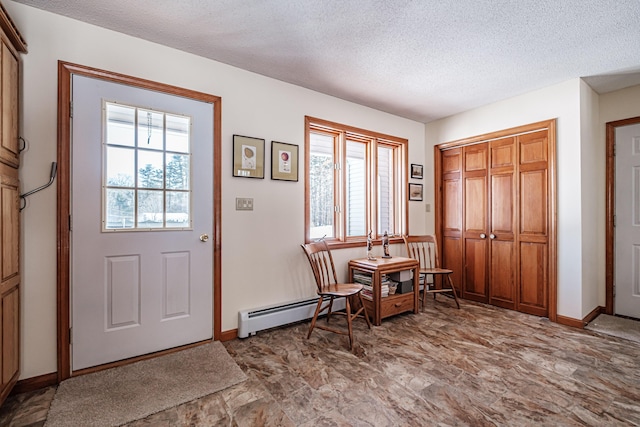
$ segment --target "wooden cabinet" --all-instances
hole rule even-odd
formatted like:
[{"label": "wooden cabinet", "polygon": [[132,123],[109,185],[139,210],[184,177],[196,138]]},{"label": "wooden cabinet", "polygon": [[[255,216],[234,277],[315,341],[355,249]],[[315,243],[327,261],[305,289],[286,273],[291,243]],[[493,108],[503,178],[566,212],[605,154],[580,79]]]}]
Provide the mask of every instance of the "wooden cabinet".
[{"label": "wooden cabinet", "polygon": [[18,135],[19,123],[19,52],[26,52],[26,45],[8,17],[4,9],[0,4],[0,171],[0,252],[2,256],[0,263],[0,404],[4,401],[19,378],[20,344],[20,247],[20,190],[18,174],[20,147]]},{"label": "wooden cabinet", "polygon": [[447,144],[439,153],[438,169],[440,174],[439,205],[440,213],[437,226],[441,230],[442,264],[454,272],[454,281],[460,295],[464,298],[546,317],[549,312],[549,226],[553,217],[549,201],[553,194],[550,183],[549,128],[537,129],[532,125],[533,129],[509,135],[497,134],[490,138]]},{"label": "wooden cabinet", "polygon": [[[367,274],[371,276],[371,285],[373,290],[373,294],[371,299],[363,297],[363,302],[366,308],[368,314],[373,324],[379,326],[383,318],[409,311],[418,312],[419,290],[419,265],[418,261],[410,258],[401,257],[383,258],[379,257],[375,260],[363,259],[350,260],[349,265],[349,276],[351,281],[354,281],[354,272],[358,271]],[[410,270],[413,272],[413,279],[414,283],[413,292],[404,294],[395,294],[382,297],[381,292],[382,275],[403,271]]]}]

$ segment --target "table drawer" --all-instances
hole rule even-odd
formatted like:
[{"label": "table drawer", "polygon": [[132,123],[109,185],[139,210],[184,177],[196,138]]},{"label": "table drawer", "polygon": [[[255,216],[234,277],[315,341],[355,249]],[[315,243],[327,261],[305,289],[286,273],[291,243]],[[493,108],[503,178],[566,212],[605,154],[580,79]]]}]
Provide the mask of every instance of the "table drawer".
[{"label": "table drawer", "polygon": [[389,317],[390,316],[408,311],[413,311],[414,307],[414,293],[404,294],[400,295],[398,294],[387,297],[381,299],[381,318]]}]

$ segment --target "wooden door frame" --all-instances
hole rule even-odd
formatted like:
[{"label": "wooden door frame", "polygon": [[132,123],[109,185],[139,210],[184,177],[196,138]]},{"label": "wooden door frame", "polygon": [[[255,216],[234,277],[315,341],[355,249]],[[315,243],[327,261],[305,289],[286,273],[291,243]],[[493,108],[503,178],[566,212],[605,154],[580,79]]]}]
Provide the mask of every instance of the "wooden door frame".
[{"label": "wooden door frame", "polygon": [[[57,153],[58,172],[57,179],[57,379],[58,383],[72,376],[70,346],[70,265],[70,203],[71,189],[70,185],[71,163],[71,75],[79,75],[196,100],[213,104],[214,108],[213,159],[213,246],[213,340],[221,339],[221,176],[221,98],[213,95],[90,67],[59,61],[58,66],[58,120]],[[140,359],[134,358],[127,361]]]},{"label": "wooden door frame", "polygon": [[615,210],[615,134],[616,128],[629,125],[640,124],[640,116],[631,118],[609,122],[606,123],[606,222],[605,241],[606,261],[605,274],[606,278],[605,283],[605,288],[606,300],[604,314],[614,315],[614,289],[615,235],[615,228],[614,224]]},{"label": "wooden door frame", "polygon": [[557,307],[557,209],[556,144],[556,119],[552,119],[521,126],[440,144],[434,146],[434,176],[435,198],[434,202],[435,214],[435,228],[439,246],[442,248],[442,230],[443,226],[442,209],[442,202],[443,192],[441,183],[442,175],[441,152],[448,149],[485,142],[492,140],[520,134],[533,132],[539,130],[548,129],[548,163],[549,167],[548,186],[549,191],[548,202],[548,246],[548,317],[550,321],[558,322]]}]

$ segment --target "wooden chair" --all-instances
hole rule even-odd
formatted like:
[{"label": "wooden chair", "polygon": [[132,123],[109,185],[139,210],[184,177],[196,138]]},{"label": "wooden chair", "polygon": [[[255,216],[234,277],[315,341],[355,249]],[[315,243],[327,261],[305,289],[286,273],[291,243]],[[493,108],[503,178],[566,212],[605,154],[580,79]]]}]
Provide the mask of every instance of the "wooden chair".
[{"label": "wooden chair", "polygon": [[[427,293],[432,293],[435,299],[437,293],[451,293],[459,310],[460,306],[452,279],[451,278],[452,270],[441,268],[439,263],[437,241],[434,235],[424,235],[422,236],[403,236],[408,256],[420,262],[420,269],[421,283],[424,276],[421,299],[423,308]],[[448,283],[448,287],[444,287],[445,276]],[[436,285],[438,276],[440,280],[440,286]],[[429,276],[433,280],[429,283]]]},{"label": "wooden chair", "polygon": [[[301,245],[310,263],[317,286],[317,293],[319,297],[318,303],[308,332],[307,339],[310,337],[314,327],[349,336],[349,348],[353,350],[353,343],[352,320],[361,315],[364,317],[369,328],[371,328],[371,324],[364,305],[361,294],[364,285],[353,283],[337,284],[337,277],[332,256],[327,244],[324,240],[317,242]],[[348,331],[330,327],[328,324],[331,314],[346,315]],[[333,302],[335,298],[342,298],[343,296],[346,301],[346,313],[332,311]],[[352,314],[351,303],[350,298],[356,295],[360,302],[360,307],[356,312]],[[326,321],[327,319],[327,325],[316,325],[317,319],[320,313],[324,312],[327,309]],[[325,296],[329,297],[327,304],[322,308]]]}]

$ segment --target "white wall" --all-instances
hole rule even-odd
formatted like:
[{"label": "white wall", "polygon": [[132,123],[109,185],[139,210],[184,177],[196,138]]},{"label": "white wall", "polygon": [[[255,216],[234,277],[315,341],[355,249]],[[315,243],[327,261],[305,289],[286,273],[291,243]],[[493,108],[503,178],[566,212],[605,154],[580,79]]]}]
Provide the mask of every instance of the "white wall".
[{"label": "white wall", "polygon": [[[300,169],[300,182],[271,181],[268,166],[263,180],[231,177],[232,135],[239,134],[266,139],[266,164],[270,158],[270,141],[275,140],[300,145],[300,159],[304,158],[304,116],[308,115],[409,139],[409,163],[421,163],[425,156],[424,125],[189,54],[12,2],[6,0],[6,8],[28,43],[29,53],[23,57],[22,123],[21,134],[29,143],[29,150],[23,153],[21,170],[22,188],[29,190],[47,181],[51,162],[56,160],[57,104],[57,61],[61,60],[130,75],[221,96],[222,104],[222,331],[237,328],[237,311],[314,295],[315,289],[307,262],[299,246],[304,240],[304,169]],[[21,378],[28,378],[56,371],[56,191],[53,187],[30,198],[29,205],[22,213],[23,244],[22,248],[23,292],[21,328],[22,341]],[[424,203],[410,202],[411,233],[425,232]],[[351,258],[364,256],[364,247],[335,252],[337,268],[346,276],[346,261]],[[254,212],[238,212],[234,210],[236,197],[254,198]],[[402,250],[396,244],[392,253]]]},{"label": "white wall", "polygon": [[[556,150],[557,170],[558,293],[558,315],[579,319],[583,318],[582,292],[583,253],[582,214],[582,176],[580,156],[581,150],[581,79],[576,79],[552,86],[456,115],[427,124],[425,130],[427,161],[432,166],[433,160],[432,147],[438,144],[519,126],[540,121],[557,118]],[[433,228],[434,217],[432,213],[428,219]],[[433,193],[429,202],[433,204]],[[433,188],[433,181],[428,184]]]},{"label": "white wall", "polygon": [[594,308],[605,305],[605,187],[606,145],[599,132],[599,96],[581,79],[580,84],[581,116],[581,154],[582,192],[582,312],[581,318],[587,316]]}]

